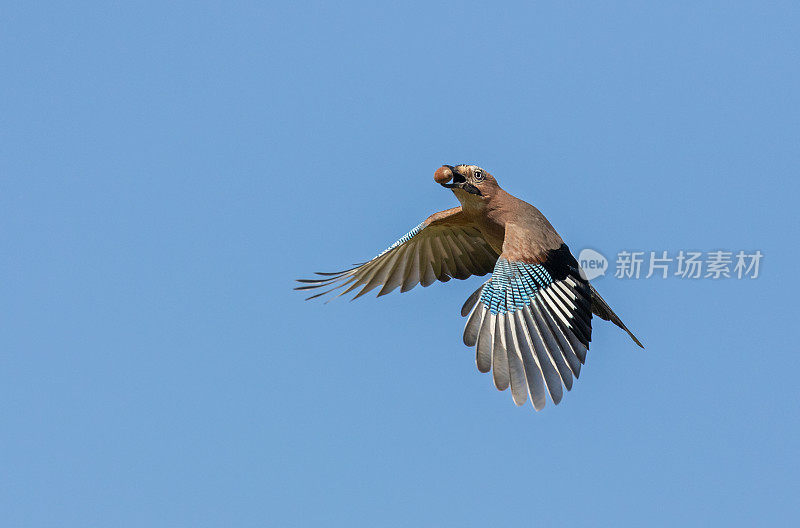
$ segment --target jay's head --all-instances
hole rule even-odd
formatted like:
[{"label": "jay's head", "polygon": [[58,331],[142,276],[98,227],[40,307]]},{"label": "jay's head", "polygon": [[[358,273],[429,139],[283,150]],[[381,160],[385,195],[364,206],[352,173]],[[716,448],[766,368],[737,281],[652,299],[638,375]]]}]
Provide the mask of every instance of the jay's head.
[{"label": "jay's head", "polygon": [[461,164],[456,166],[444,165],[437,170],[434,175],[434,180],[443,186],[451,189],[462,204],[469,202],[480,202],[490,199],[499,189],[499,185],[493,176],[478,166]]}]

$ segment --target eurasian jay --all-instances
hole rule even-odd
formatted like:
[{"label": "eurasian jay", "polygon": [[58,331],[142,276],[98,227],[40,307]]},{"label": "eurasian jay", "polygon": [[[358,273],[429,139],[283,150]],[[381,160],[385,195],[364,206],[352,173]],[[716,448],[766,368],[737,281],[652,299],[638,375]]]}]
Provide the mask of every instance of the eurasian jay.
[{"label": "eurasian jay", "polygon": [[380,286],[379,297],[400,287],[402,293],[422,284],[425,288],[435,282],[493,274],[465,301],[460,314],[468,317],[463,336],[464,344],[476,348],[476,361],[479,372],[492,372],[495,386],[502,391],[510,387],[514,403],[523,406],[529,395],[534,408],[540,411],[545,405],[547,391],[555,405],[562,400],[564,386],[569,391],[585,360],[591,337],[591,320],[593,314],[625,330],[637,345],[644,347],[585,278],[577,261],[554,228],[538,209],[504,191],[492,175],[475,165],[444,165],[434,173],[435,182],[453,191],[461,206],[433,214],[376,257],[351,269],[334,273],[319,273],[323,278],[298,280],[306,284],[295,289],[303,290],[330,287],[309,300],[346,287],[339,295],[359,289],[354,299]]}]

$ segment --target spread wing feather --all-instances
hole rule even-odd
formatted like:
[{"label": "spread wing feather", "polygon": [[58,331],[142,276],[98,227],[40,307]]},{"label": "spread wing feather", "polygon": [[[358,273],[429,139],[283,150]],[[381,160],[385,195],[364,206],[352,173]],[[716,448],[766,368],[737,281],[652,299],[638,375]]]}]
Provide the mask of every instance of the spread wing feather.
[{"label": "spread wing feather", "polygon": [[401,292],[409,291],[419,284],[426,287],[437,281],[446,282],[452,278],[465,279],[473,275],[484,275],[492,271],[499,256],[486,241],[478,229],[466,220],[459,207],[432,215],[373,259],[349,269],[338,272],[316,272],[321,278],[297,280],[302,284],[297,290],[325,290],[307,298],[311,299],[341,290],[337,296],[358,290],[353,298],[357,298],[379,287],[378,296],[386,295],[399,287]]},{"label": "spread wing feather", "polygon": [[529,396],[536,411],[544,408],[547,393],[555,405],[561,401],[565,388],[569,392],[580,372],[591,338],[592,292],[587,281],[581,277],[578,264],[564,244],[557,250],[549,251],[544,262],[533,264],[510,260],[502,254],[497,261],[491,278],[470,296],[461,311],[468,317],[464,333],[464,344],[476,347],[476,363],[481,372],[492,371],[494,384],[501,391],[510,386],[514,403],[523,405]]}]

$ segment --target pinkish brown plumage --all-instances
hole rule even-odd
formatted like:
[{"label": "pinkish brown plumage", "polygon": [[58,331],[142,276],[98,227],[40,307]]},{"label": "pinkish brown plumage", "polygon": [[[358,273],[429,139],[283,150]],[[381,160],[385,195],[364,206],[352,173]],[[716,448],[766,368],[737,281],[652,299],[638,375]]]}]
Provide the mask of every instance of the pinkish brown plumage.
[{"label": "pinkish brown plumage", "polygon": [[584,277],[576,260],[553,227],[538,209],[504,191],[492,175],[474,165],[444,165],[435,171],[434,180],[454,193],[461,206],[433,214],[375,258],[351,269],[335,273],[318,273],[324,278],[299,280],[305,284],[296,289],[305,290],[330,287],[308,299],[341,289],[340,295],[357,290],[355,299],[379,287],[378,297],[399,288],[406,292],[418,284],[427,286],[435,282],[492,274],[491,278],[469,297],[462,310],[462,315],[469,316],[464,333],[464,344],[476,347],[476,363],[481,372],[492,372],[495,385],[500,391],[510,387],[515,404],[522,405],[529,397],[537,411],[544,406],[546,393],[556,405],[578,376],[591,340],[591,319],[593,314],[610,321],[627,332],[637,345],[642,345]]}]

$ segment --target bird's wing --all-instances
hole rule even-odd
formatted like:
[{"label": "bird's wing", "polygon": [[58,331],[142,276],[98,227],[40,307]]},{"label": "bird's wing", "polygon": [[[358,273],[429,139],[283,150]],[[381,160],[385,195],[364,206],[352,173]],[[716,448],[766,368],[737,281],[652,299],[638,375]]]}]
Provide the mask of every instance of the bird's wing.
[{"label": "bird's wing", "polygon": [[581,277],[579,266],[565,244],[558,249],[545,252],[537,263],[527,263],[504,252],[500,255],[491,277],[479,290],[481,294],[470,297],[461,312],[470,314],[464,332],[464,344],[476,347],[476,363],[481,372],[493,371],[494,384],[500,391],[510,387],[514,401],[518,406],[524,404],[529,394],[535,410],[545,407],[545,390],[556,405],[561,401],[563,394],[562,386],[571,389],[574,377],[578,377],[591,339],[592,295],[588,282]]},{"label": "bird's wing", "polygon": [[403,293],[420,284],[427,286],[438,280],[446,283],[451,278],[465,279],[473,275],[486,275],[494,268],[498,255],[481,235],[480,231],[467,220],[459,207],[433,214],[374,258],[351,269],[333,273],[316,273],[324,278],[298,280],[305,284],[295,289],[306,290],[321,288],[326,290],[307,298],[311,299],[344,288],[340,295],[362,288],[353,298],[359,297],[381,285],[378,296],[386,294],[399,287]]}]

